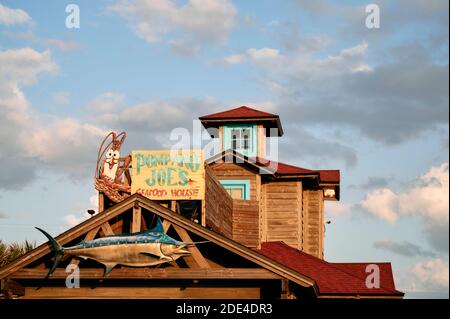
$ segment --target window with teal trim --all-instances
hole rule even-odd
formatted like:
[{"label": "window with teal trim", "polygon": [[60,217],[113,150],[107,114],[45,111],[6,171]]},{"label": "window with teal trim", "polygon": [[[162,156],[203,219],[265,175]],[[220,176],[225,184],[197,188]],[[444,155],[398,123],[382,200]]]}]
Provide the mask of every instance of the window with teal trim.
[{"label": "window with teal trim", "polygon": [[250,180],[219,180],[222,185],[227,191],[233,199],[251,200],[250,199]]},{"label": "window with teal trim", "polygon": [[231,149],[235,150],[240,153],[247,156],[256,156],[257,152],[256,147],[257,147],[256,132],[256,125],[247,125],[229,124],[224,126],[224,141],[223,139],[224,150]]}]

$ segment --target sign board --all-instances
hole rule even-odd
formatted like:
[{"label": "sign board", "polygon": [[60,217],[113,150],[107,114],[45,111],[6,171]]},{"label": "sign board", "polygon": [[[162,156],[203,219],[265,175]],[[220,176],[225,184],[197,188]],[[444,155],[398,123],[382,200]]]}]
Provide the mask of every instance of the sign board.
[{"label": "sign board", "polygon": [[200,200],[204,199],[205,187],[205,177],[204,156],[202,150],[187,150],[173,151],[169,150],[161,151],[138,150],[132,152],[132,176],[131,193],[138,193],[153,200]]}]

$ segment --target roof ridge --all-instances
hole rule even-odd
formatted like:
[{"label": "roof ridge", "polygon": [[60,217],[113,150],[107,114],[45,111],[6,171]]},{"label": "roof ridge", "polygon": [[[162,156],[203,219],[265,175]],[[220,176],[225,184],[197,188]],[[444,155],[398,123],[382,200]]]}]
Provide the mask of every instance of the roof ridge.
[{"label": "roof ridge", "polygon": [[[202,119],[206,119],[210,117],[214,117],[220,115],[225,115],[228,113],[234,112],[240,110],[246,110],[258,113],[263,117],[280,117],[276,114],[274,114],[269,112],[263,111],[250,107],[246,105],[242,105],[237,107],[236,107],[226,110],[206,115],[199,117],[200,121]],[[255,116],[254,117],[258,117],[257,115],[253,115]],[[253,117],[254,116],[250,116],[251,117]]]}]

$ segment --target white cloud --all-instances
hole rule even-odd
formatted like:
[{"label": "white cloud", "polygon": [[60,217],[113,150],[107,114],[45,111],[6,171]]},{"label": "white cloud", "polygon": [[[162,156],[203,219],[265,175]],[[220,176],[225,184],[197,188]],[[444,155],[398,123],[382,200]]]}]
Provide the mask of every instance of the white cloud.
[{"label": "white cloud", "polygon": [[224,58],[224,62],[227,64],[238,64],[246,62],[247,58],[245,54],[234,54],[232,55],[227,56]]},{"label": "white cloud", "polygon": [[277,49],[269,48],[263,48],[259,49],[251,48],[240,54],[235,54],[228,56],[223,59],[226,64],[238,64],[243,63],[249,61],[253,63],[262,63],[270,61],[275,59],[279,57],[279,52]]},{"label": "white cloud", "polygon": [[326,78],[344,74],[348,74],[362,72],[368,72],[372,70],[370,66],[365,60],[366,54],[368,50],[368,42],[363,42],[355,46],[342,50],[337,54],[322,58],[317,58],[313,56],[314,51],[303,52],[299,50],[291,50],[281,55],[278,49],[270,48],[250,48],[241,53],[227,56],[222,60],[227,64],[238,64],[248,62],[260,66],[261,70],[268,72],[275,80],[278,78],[290,78],[300,80],[306,80]]},{"label": "white cloud", "polygon": [[27,23],[31,21],[31,17],[29,16],[27,12],[21,9],[12,9],[8,7],[1,4],[0,5],[0,25],[2,24],[8,26]]},{"label": "white cloud", "polygon": [[396,222],[398,218],[398,215],[396,207],[398,198],[396,194],[387,188],[382,188],[369,192],[366,197],[361,203],[361,206],[373,215],[390,223]]},{"label": "white cloud", "polygon": [[382,188],[369,192],[366,197],[361,203],[362,207],[366,209],[372,214],[391,223],[395,222],[401,215],[420,215],[435,222],[444,223],[448,223],[449,219],[449,181],[448,173],[449,167],[448,163],[444,163],[437,167],[432,167],[425,175],[421,176],[415,184],[407,190],[397,194],[387,188]]},{"label": "white cloud", "polygon": [[192,43],[201,44],[223,43],[227,38],[229,33],[236,24],[235,19],[237,11],[233,4],[227,0],[189,0],[183,5],[179,4],[175,1],[167,0],[121,0],[106,8],[108,12],[116,13],[126,18],[130,26],[137,35],[148,42],[154,42],[164,40],[180,40],[176,37],[181,33],[186,35]]},{"label": "white cloud", "polygon": [[113,92],[105,92],[96,97],[88,103],[86,107],[89,112],[93,112],[95,114],[101,114],[111,112],[115,112],[120,105],[124,101],[125,95]]},{"label": "white cloud", "polygon": [[246,49],[246,54],[254,61],[258,61],[273,58],[275,58],[279,56],[279,51],[276,49],[269,48],[265,48],[259,49],[252,48],[247,50]]},{"label": "white cloud", "polygon": [[341,216],[351,212],[353,205],[348,203],[341,202],[335,201],[326,201],[325,204],[325,212],[330,215],[330,216],[335,217]]},{"label": "white cloud", "polygon": [[59,118],[40,113],[33,109],[22,90],[22,86],[34,84],[40,74],[55,73],[58,69],[52,58],[50,50],[39,52],[28,47],[23,49],[0,51],[0,160],[8,165],[8,171],[0,176],[0,188],[19,188],[32,180],[36,175],[36,171],[44,169],[78,178],[93,175],[92,160],[92,154],[96,154],[98,144],[105,132],[95,126],[82,123],[74,118]]},{"label": "white cloud", "polygon": [[424,175],[420,177],[417,185],[405,193],[399,194],[399,209],[402,214],[420,215],[440,223],[449,223],[449,163],[444,163],[437,167],[433,167]]},{"label": "white cloud", "polygon": [[393,224],[401,217],[408,216],[420,216],[423,220],[423,230],[427,239],[434,248],[440,251],[448,253],[449,219],[449,182],[448,177],[449,163],[445,163],[436,167],[432,167],[427,173],[417,179],[414,184],[404,191],[396,193],[387,188],[383,188],[372,191],[367,194],[365,199],[361,202],[361,206],[371,214],[381,219]]},{"label": "white cloud", "polygon": [[89,209],[93,209],[97,214],[98,212],[98,200],[99,196],[97,191],[96,193],[89,198]]},{"label": "white cloud", "polygon": [[96,212],[95,213],[94,215],[98,213],[98,192],[94,192],[96,193],[89,197],[88,204],[85,205],[80,207],[80,213],[72,214],[65,215],[63,218],[64,222],[70,227],[71,227],[75,226],[91,217],[91,216],[87,211],[88,209],[92,209]]},{"label": "white cloud", "polygon": [[90,217],[89,216],[88,214],[76,214],[78,215],[73,214],[69,214],[64,217],[64,221],[68,226],[72,227],[77,225]]},{"label": "white cloud", "polygon": [[329,56],[322,59],[318,59],[309,54],[298,54],[293,58],[297,57],[290,68],[289,61],[285,61],[284,66],[286,72],[297,78],[322,78],[351,73],[367,71],[371,70],[370,66],[366,61],[366,56],[368,49],[368,42],[363,42],[355,46],[341,50],[338,54]]},{"label": "white cloud", "polygon": [[37,125],[31,129],[23,131],[21,135],[21,142],[24,147],[25,153],[28,157],[36,159],[50,168],[61,168],[76,175],[87,163],[83,160],[91,157],[95,154],[98,147],[97,143],[106,135],[106,132],[93,125],[80,123],[79,121],[73,118],[56,118],[48,123],[44,123],[36,118]]},{"label": "white cloud", "polygon": [[117,109],[113,109],[97,115],[97,122],[129,131],[137,131],[141,130],[151,134],[162,131],[166,132],[178,127],[192,128],[192,120],[196,117],[193,113],[193,109],[201,115],[210,113],[212,109],[217,108],[218,105],[212,101],[207,101],[192,99],[180,99],[169,101],[149,101]]},{"label": "white cloud", "polygon": [[405,271],[398,273],[398,285],[400,289],[410,292],[429,292],[448,291],[449,287],[449,266],[447,262],[439,258],[436,258],[416,263],[415,265]]},{"label": "white cloud", "polygon": [[49,49],[42,52],[35,51],[34,49],[28,47],[19,49],[0,51],[0,80],[3,84],[10,84],[10,86],[17,86],[20,84],[33,84],[35,81],[38,74],[46,72],[54,73],[58,70],[57,65],[53,62],[51,52]]}]

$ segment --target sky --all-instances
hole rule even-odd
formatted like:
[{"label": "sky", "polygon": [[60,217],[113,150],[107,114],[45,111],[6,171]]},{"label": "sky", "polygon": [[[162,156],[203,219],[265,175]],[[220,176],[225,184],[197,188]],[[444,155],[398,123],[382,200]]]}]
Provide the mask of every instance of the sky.
[{"label": "sky", "polygon": [[[97,151],[102,138],[111,130],[128,134],[122,150],[171,148],[173,128],[195,129],[193,120],[203,115],[243,105],[280,115],[285,133],[278,141],[278,161],[312,169],[341,169],[341,201],[325,204],[326,220],[325,259],[333,262],[388,261],[392,263],[397,288],[405,292],[408,298],[449,298],[449,183],[448,179],[449,129],[448,0],[351,1],[311,0],[257,1],[203,0],[4,1],[0,0],[0,159],[2,163],[0,178],[0,239],[5,242],[30,240],[40,243],[45,240],[33,227],[41,227],[56,235],[86,218],[86,210],[97,206],[93,178]],[[366,6],[375,3],[379,9],[379,28],[368,28]],[[74,28],[71,10],[65,11],[68,4],[76,4],[79,10],[79,27]]]}]

